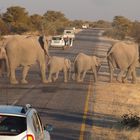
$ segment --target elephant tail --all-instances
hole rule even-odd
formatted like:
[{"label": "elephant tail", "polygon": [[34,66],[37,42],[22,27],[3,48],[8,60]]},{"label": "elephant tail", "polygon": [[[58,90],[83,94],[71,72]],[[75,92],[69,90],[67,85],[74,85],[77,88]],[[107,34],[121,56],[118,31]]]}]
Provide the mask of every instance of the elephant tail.
[{"label": "elephant tail", "polygon": [[107,52],[107,59],[113,52],[113,45]]},{"label": "elephant tail", "polygon": [[73,66],[74,70],[73,69],[72,80],[75,80],[76,79],[75,74],[76,76],[75,72],[76,74],[75,62],[74,60]]},{"label": "elephant tail", "polygon": [[74,71],[72,75],[72,79],[75,80],[76,80],[77,70],[77,66],[76,62],[77,64],[77,59],[79,55],[79,53],[75,58],[73,64]]}]

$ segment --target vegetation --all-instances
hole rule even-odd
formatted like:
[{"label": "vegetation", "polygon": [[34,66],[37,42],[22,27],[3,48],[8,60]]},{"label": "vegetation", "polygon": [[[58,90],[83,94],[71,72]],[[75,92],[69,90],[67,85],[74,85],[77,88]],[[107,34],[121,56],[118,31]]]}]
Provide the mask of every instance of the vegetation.
[{"label": "vegetation", "polygon": [[102,20],[98,20],[98,21],[92,23],[94,24],[90,25],[94,28],[111,28],[111,23],[107,21]]},{"label": "vegetation", "polygon": [[123,39],[130,34],[132,27],[133,24],[132,23],[130,20],[122,16],[115,16],[112,23],[112,28],[106,31],[105,34],[106,35],[110,37],[116,38],[117,39],[121,39],[119,40]]},{"label": "vegetation", "polygon": [[135,128],[139,126],[140,122],[140,117],[134,114],[130,114],[132,113],[128,114],[124,114],[121,118],[122,118],[121,123],[123,126],[123,127],[130,128]]},{"label": "vegetation", "polygon": [[126,18],[122,16],[115,16],[112,22],[113,23],[103,20],[93,21],[74,20],[72,21],[67,18],[66,18],[64,14],[58,11],[48,11],[42,15],[37,14],[29,15],[25,8],[18,6],[13,6],[6,9],[8,10],[4,13],[1,13],[0,18],[0,35],[11,34],[21,34],[27,32],[35,32],[42,33],[42,32],[48,35],[62,34],[63,30],[68,27],[70,27],[81,28],[83,24],[86,24],[90,26],[88,27],[95,28],[107,28],[106,33],[105,31],[104,35],[117,39],[123,39],[127,36],[131,36],[132,37],[139,43],[140,43],[140,22],[137,21],[133,22]]},{"label": "vegetation", "polygon": [[136,42],[138,42],[140,45],[140,22],[136,21],[132,23],[134,24],[133,25],[130,36],[133,36],[131,37],[135,38]]}]

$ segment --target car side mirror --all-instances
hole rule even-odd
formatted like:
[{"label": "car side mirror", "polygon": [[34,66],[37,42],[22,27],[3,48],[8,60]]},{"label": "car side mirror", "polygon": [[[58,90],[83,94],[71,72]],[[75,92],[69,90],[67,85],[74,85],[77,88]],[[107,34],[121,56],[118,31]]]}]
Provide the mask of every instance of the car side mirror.
[{"label": "car side mirror", "polygon": [[53,126],[50,124],[45,124],[44,129],[45,130],[49,132],[53,131]]}]

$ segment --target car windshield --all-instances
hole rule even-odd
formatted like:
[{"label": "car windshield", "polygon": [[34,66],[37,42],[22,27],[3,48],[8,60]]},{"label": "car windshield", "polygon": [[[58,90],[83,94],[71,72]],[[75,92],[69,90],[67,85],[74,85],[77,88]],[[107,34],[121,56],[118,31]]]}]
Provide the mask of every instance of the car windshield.
[{"label": "car windshield", "polygon": [[61,40],[63,38],[59,37],[53,37],[52,40]]},{"label": "car windshield", "polygon": [[25,117],[13,116],[4,115],[0,115],[0,135],[14,136],[19,134],[23,132],[27,129],[26,120],[26,118]]},{"label": "car windshield", "polygon": [[66,31],[67,34],[72,34],[72,32],[70,31]]}]

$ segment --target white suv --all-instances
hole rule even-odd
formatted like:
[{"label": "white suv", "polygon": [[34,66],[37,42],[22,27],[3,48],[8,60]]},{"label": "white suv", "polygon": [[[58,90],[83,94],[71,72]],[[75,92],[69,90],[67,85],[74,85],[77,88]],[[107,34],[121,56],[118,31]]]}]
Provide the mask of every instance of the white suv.
[{"label": "white suv", "polygon": [[18,106],[4,105],[0,105],[0,140],[50,140],[50,135],[48,131],[53,128],[50,126],[52,125],[47,126],[45,126],[49,128],[49,130],[43,126],[41,122],[40,118],[36,110],[29,105],[24,106],[26,107]]},{"label": "white suv", "polygon": [[63,36],[59,35],[57,36],[53,36],[51,40],[50,41],[50,47],[64,47],[65,45],[64,39]]}]

